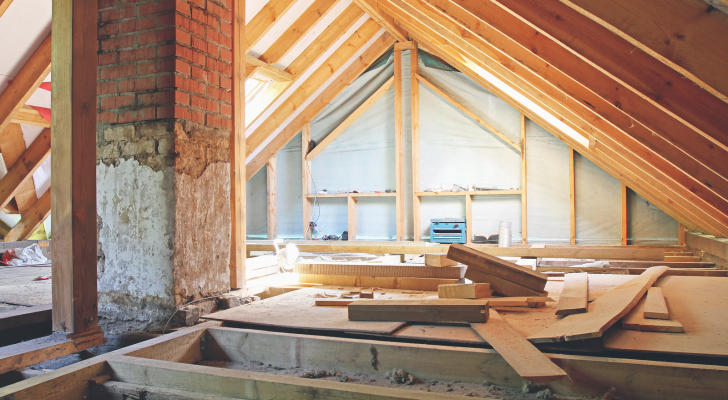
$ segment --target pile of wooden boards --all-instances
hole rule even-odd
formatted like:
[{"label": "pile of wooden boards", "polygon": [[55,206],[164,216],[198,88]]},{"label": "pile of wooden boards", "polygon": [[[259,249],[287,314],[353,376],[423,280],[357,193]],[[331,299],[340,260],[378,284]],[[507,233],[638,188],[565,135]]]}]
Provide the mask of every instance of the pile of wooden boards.
[{"label": "pile of wooden boards", "polygon": [[544,290],[547,280],[546,275],[487,254],[460,244],[452,244],[447,254],[448,259],[467,265],[464,277],[476,283],[489,283],[491,290],[506,296],[532,296],[539,297],[546,294]]}]

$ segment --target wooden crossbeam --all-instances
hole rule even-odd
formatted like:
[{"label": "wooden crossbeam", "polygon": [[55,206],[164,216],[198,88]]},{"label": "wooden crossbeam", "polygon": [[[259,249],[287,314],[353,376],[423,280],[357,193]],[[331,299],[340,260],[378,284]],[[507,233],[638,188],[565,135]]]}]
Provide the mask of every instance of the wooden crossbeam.
[{"label": "wooden crossbeam", "polygon": [[7,174],[0,180],[0,209],[6,206],[10,201],[17,194],[23,183],[30,180],[33,174],[51,153],[51,129],[45,129],[9,169]]},{"label": "wooden crossbeam", "polygon": [[331,11],[336,4],[338,0],[315,0],[281,36],[260,56],[260,60],[272,64],[279,63],[307,34],[313,27]]},{"label": "wooden crossbeam", "polygon": [[393,18],[380,10],[375,0],[354,0],[352,1],[371,17],[382,27],[399,42],[404,42],[408,41],[408,33],[394,22]]},{"label": "wooden crossbeam", "polygon": [[12,123],[45,127],[46,128],[50,128],[51,125],[49,121],[42,117],[39,112],[30,106],[24,105],[18,111],[12,119]]},{"label": "wooden crossbeam", "polygon": [[4,242],[10,242],[24,240],[28,240],[50,214],[51,208],[51,192],[49,188],[30,208],[22,217],[20,221],[16,224],[4,238]]},{"label": "wooden crossbeam", "polygon": [[455,106],[486,129],[490,131],[519,152],[521,152],[521,147],[507,137],[502,133],[496,129],[466,108],[426,79],[418,74],[416,78],[421,82],[432,89],[432,90]]},{"label": "wooden crossbeam", "polygon": [[366,100],[351,114],[312,150],[306,155],[306,161],[312,161],[317,156],[361,116],[378,100],[388,91],[393,87],[394,81],[393,77],[386,82]]},{"label": "wooden crossbeam", "polygon": [[[246,166],[247,174],[247,180],[251,178],[256,172],[266,164],[268,159],[274,155],[300,131],[304,124],[310,121],[355,79],[359,76],[393,44],[394,40],[390,35],[385,33],[375,39],[373,43],[333,82],[311,102],[291,121],[286,125],[284,129],[269,142]],[[252,141],[252,134],[248,139]]]},{"label": "wooden crossbeam", "polygon": [[245,53],[247,54],[264,36],[296,2],[296,0],[269,0],[266,4],[253,18],[246,26],[246,38]]},{"label": "wooden crossbeam", "polygon": [[[248,136],[246,143],[248,156],[262,143],[285,121],[313,94],[327,81],[329,77],[354,55],[356,51],[369,41],[376,33],[380,29],[376,22],[369,20],[353,34],[315,71]],[[260,168],[266,163],[264,162],[260,164]]]},{"label": "wooden crossbeam", "polygon": [[292,81],[293,77],[290,73],[281,70],[246,53],[245,59],[246,67],[246,76],[250,76],[254,73],[258,73],[262,75],[280,82]]},{"label": "wooden crossbeam", "polygon": [[50,71],[51,65],[51,34],[49,34],[41,43],[12,81],[0,94],[0,132],[3,132],[7,126],[12,120],[25,103],[44,80]]}]

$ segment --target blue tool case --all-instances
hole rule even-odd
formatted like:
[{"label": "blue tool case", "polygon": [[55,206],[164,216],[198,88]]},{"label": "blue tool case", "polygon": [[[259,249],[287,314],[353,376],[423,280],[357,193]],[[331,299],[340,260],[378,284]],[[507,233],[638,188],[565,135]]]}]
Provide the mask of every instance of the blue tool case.
[{"label": "blue tool case", "polygon": [[430,241],[438,243],[466,243],[466,220],[461,218],[446,218],[442,219],[431,219],[430,232]]}]

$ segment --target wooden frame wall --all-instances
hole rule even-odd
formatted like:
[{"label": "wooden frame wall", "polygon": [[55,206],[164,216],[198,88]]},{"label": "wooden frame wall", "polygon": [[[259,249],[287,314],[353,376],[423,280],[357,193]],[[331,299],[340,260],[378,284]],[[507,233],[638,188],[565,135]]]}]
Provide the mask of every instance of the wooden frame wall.
[{"label": "wooden frame wall", "polygon": [[246,205],[245,193],[246,189],[246,159],[245,110],[245,47],[246,42],[245,33],[245,0],[233,0],[232,11],[232,126],[230,137],[230,171],[231,185],[230,189],[231,215],[230,287],[234,289],[244,287],[246,283],[246,274],[245,261],[247,252],[245,248],[246,232],[246,221],[245,217]]},{"label": "wooden frame wall", "polygon": [[302,189],[303,231],[303,238],[304,240],[312,238],[314,232],[309,228],[312,217],[312,203],[310,195],[313,188],[311,177],[311,161],[306,160],[309,151],[311,138],[311,127],[310,122],[305,124],[301,132],[302,136]]}]

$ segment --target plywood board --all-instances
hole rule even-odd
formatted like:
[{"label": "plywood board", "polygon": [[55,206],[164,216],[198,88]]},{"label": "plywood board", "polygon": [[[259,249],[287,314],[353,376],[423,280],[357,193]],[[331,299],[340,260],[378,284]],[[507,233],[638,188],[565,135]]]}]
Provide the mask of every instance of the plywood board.
[{"label": "plywood board", "polygon": [[470,322],[485,323],[489,316],[488,300],[446,299],[402,300],[365,300],[356,301],[348,305],[348,316],[350,321],[396,321],[419,322]]},{"label": "plywood board", "polygon": [[636,305],[639,300],[668,267],[651,267],[641,275],[611,290],[590,304],[587,313],[570,315],[549,326],[541,331],[527,338],[531,341],[536,343],[543,342],[554,342],[578,340],[601,336],[610,327],[625,315]]},{"label": "plywood board", "polygon": [[482,272],[536,291],[543,291],[548,278],[543,274],[533,271],[529,268],[524,267],[511,263],[477,250],[458,244],[452,244],[448,251],[447,257],[452,260],[468,265],[465,277],[469,279],[473,272]]},{"label": "plywood board", "polygon": [[453,260],[448,259],[446,253],[435,253],[431,254],[424,254],[425,266],[440,267],[454,266],[458,265],[458,262]]},{"label": "plywood board", "polygon": [[[315,307],[315,296],[325,290],[310,288],[304,288],[298,290],[242,306],[204,316],[205,319],[264,326],[272,326],[288,328],[311,329],[351,332],[362,332],[378,334],[390,334],[405,324],[398,322],[357,322],[348,320],[348,314],[345,308]],[[339,293],[339,291],[326,289],[326,293]]]},{"label": "plywood board", "polygon": [[484,324],[475,323],[471,324],[472,329],[499,353],[521,377],[529,381],[540,383],[553,382],[568,375],[510,326],[496,311],[491,309],[488,323]]},{"label": "plywood board", "polygon": [[644,309],[644,318],[658,319],[669,320],[669,315],[668,310],[663,296],[662,289],[658,287],[652,287],[647,291]]},{"label": "plywood board", "polygon": [[627,351],[720,357],[728,357],[728,323],[728,319],[723,317],[728,306],[728,279],[709,277],[666,276],[659,279],[654,285],[661,288],[672,319],[681,323],[684,327],[684,334],[671,334],[625,330],[616,328],[608,331],[603,338],[605,349]]},{"label": "plywood board", "polygon": [[475,283],[471,284],[462,284],[440,285],[438,288],[438,297],[443,298],[479,299],[491,297],[492,293],[489,283]]},{"label": "plywood board", "polygon": [[408,277],[427,278],[450,279],[460,279],[464,277],[466,266],[454,266],[439,267],[396,264],[391,265],[373,264],[337,263],[295,263],[293,272],[301,274],[330,275],[366,276],[379,277]]},{"label": "plywood board", "polygon": [[679,321],[662,319],[648,319],[644,317],[644,311],[646,304],[646,297],[643,297],[638,303],[622,320],[621,329],[631,330],[657,332],[674,332],[678,333],[684,331],[683,325]]},{"label": "plywood board", "polygon": [[565,275],[564,283],[562,291],[559,297],[559,301],[557,306],[556,315],[567,315],[587,312],[588,296],[588,274],[584,272],[582,273],[570,273]]},{"label": "plywood board", "polygon": [[384,277],[362,276],[332,275],[299,274],[299,283],[317,283],[325,285],[367,287],[373,287],[393,289],[419,290],[428,291],[437,291],[438,286],[442,284],[451,284],[460,283],[459,279],[410,278],[402,277]]}]

